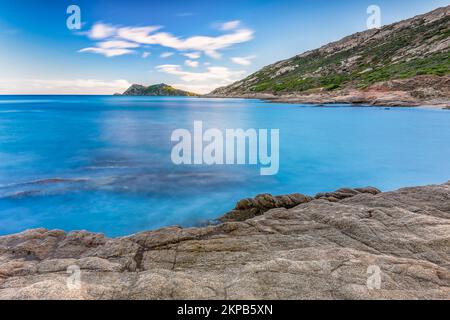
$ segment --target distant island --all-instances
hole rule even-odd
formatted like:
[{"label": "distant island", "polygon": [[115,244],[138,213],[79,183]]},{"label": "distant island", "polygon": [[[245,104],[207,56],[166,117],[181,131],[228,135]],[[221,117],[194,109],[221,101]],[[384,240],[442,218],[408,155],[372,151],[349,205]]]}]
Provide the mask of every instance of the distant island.
[{"label": "distant island", "polygon": [[422,15],[380,28],[354,34],[343,39],[268,66],[242,80],[225,87],[218,88],[206,96],[212,97],[262,98],[280,102],[305,103],[348,103],[378,105],[407,106],[430,105],[450,107],[450,5]]},{"label": "distant island", "polygon": [[186,96],[199,96],[199,94],[194,93],[178,89],[166,84],[162,83],[161,84],[157,84],[149,86],[145,86],[137,84],[134,84],[129,88],[122,94],[114,94],[117,96]]}]

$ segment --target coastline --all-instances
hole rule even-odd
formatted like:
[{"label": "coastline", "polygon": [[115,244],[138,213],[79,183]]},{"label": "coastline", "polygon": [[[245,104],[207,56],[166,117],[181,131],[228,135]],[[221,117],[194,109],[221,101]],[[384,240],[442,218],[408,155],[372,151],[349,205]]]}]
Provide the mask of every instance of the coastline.
[{"label": "coastline", "polygon": [[420,107],[425,106],[431,108],[450,109],[450,76],[427,76],[423,75],[405,79],[392,80],[381,82],[377,82],[365,89],[358,89],[353,86],[335,90],[315,89],[302,92],[293,92],[276,94],[270,93],[238,93],[241,89],[237,87],[230,91],[225,88],[219,88],[213,93],[204,96],[204,97],[237,98],[243,98],[260,99],[276,103],[315,104],[313,105],[332,104],[347,104],[371,107],[371,106],[388,107]]},{"label": "coastline", "polygon": [[355,95],[336,96],[324,95],[297,95],[293,94],[287,95],[259,94],[227,95],[213,95],[208,94],[200,97],[202,98],[207,98],[256,99],[271,103],[300,104],[319,106],[326,105],[332,105],[343,104],[354,105],[360,107],[412,107],[436,109],[450,110],[450,99],[420,100],[402,100],[397,97],[388,96],[387,98],[379,99],[381,98],[374,99],[370,97]]},{"label": "coastline", "polygon": [[[275,197],[264,195],[240,201],[232,212],[224,216],[221,224],[198,228],[169,227],[118,238],[108,238],[103,235],[82,231],[68,233],[58,230],[35,229],[12,235],[0,237],[0,299],[409,299],[413,298],[434,299],[450,299],[450,257],[449,253],[450,217],[450,182],[440,185],[406,188],[383,193],[374,188],[354,189],[343,189],[310,197],[299,194]],[[373,290],[366,288],[367,268],[374,265],[379,266],[383,273],[381,289]],[[76,291],[66,287],[67,271],[70,266],[77,266],[81,271],[82,286]],[[232,215],[237,211],[245,212],[243,216]]]}]

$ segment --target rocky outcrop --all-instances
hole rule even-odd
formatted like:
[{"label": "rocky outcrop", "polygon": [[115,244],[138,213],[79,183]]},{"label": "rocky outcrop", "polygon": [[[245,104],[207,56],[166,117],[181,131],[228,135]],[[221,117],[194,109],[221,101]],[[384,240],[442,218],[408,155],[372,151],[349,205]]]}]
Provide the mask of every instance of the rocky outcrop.
[{"label": "rocky outcrop", "polygon": [[259,98],[281,103],[331,104],[353,104],[377,106],[431,106],[443,108],[450,108],[450,76],[418,76],[408,79],[394,80],[377,83],[363,90],[355,89],[349,89],[333,91],[323,91],[312,93],[263,96]]},{"label": "rocky outcrop", "polygon": [[318,193],[315,197],[311,197],[300,194],[295,194],[279,196],[273,196],[269,194],[261,194],[252,199],[253,198],[244,199],[238,202],[234,210],[231,211],[219,219],[220,222],[243,221],[253,218],[275,208],[284,208],[289,209],[297,206],[301,204],[307,203],[316,199],[324,199],[332,202],[336,202],[362,193],[379,194],[381,191],[375,188],[369,187],[367,188],[360,188],[354,189],[344,188],[331,193]]},{"label": "rocky outcrop", "polygon": [[0,299],[275,299],[450,299],[450,182],[442,185],[407,188],[392,192],[380,193],[375,189],[342,189],[332,193],[316,195],[315,199],[299,195],[280,197],[263,196],[240,202],[237,209],[265,208],[246,221],[230,221],[218,225],[187,229],[172,227],[115,239],[87,232],[66,232],[39,229],[0,238]]}]

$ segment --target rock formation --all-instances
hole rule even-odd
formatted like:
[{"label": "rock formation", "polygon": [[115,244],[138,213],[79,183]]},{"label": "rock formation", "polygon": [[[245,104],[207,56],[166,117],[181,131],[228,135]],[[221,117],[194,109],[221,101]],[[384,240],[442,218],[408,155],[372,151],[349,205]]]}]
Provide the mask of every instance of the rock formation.
[{"label": "rock formation", "polygon": [[342,189],[333,193],[319,194],[314,198],[298,195],[275,197],[265,195],[239,202],[236,210],[260,209],[252,214],[253,218],[237,217],[235,222],[229,214],[222,224],[200,228],[183,229],[179,227],[171,227],[115,239],[84,231],[67,233],[62,231],[39,229],[8,236],[0,237],[0,299],[417,299],[450,299],[450,183],[401,189],[393,192],[380,193],[375,189]]}]

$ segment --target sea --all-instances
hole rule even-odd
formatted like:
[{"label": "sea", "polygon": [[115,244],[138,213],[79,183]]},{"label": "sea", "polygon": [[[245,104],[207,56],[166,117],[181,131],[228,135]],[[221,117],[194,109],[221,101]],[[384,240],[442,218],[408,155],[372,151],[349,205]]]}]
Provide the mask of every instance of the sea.
[{"label": "sea", "polygon": [[[195,227],[211,223],[234,207],[237,201],[264,193],[277,195],[295,193],[312,195],[345,187],[373,186],[385,191],[411,186],[444,183],[450,179],[450,111],[429,108],[387,107],[371,107],[348,105],[313,105],[269,103],[261,100],[163,97],[79,96],[0,96],[0,236],[34,228],[61,229],[66,231],[86,230],[116,237],[169,226]],[[224,133],[227,129],[279,130],[279,170],[274,175],[261,175],[261,164],[175,164],[171,155],[175,144],[172,138],[173,131],[183,129],[193,133],[194,122],[202,122],[204,129],[216,129]]]}]

